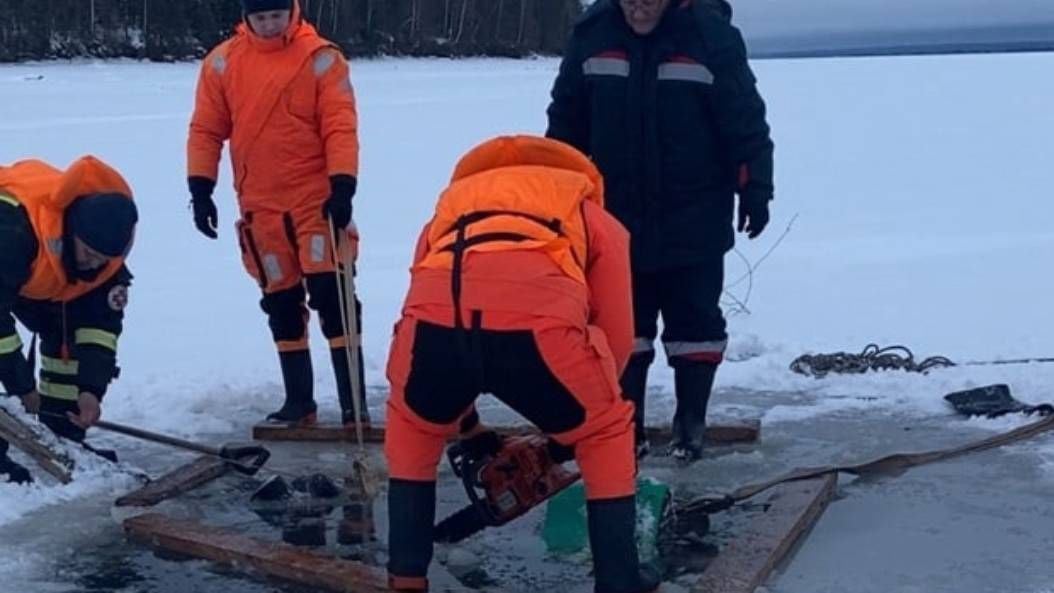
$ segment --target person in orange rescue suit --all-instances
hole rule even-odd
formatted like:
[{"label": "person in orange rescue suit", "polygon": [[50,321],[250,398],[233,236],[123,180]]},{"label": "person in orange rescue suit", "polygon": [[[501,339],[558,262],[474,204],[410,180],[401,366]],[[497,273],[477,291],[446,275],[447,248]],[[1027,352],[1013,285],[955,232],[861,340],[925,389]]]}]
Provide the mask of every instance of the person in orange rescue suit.
[{"label": "person in orange rescue suit", "polygon": [[460,434],[464,439],[484,432],[473,403],[481,393],[491,393],[564,447],[572,447],[585,482],[597,593],[635,593],[655,590],[658,578],[640,566],[634,541],[636,472],[632,403],[622,397],[618,377],[631,354],[633,338],[628,232],[603,208],[603,181],[590,159],[568,145],[536,136],[499,137],[479,145],[462,158],[419,239],[401,320],[397,324],[387,369],[392,392],[388,401],[385,450],[389,466],[389,585],[395,591],[424,591],[433,550],[437,470],[447,438]]},{"label": "person in orange rescue suit", "polygon": [[[308,424],[316,421],[312,364],[308,344],[308,307],[318,312],[322,331],[329,344],[344,424],[355,418],[347,348],[355,347],[362,381],[360,336],[346,336],[333,245],[333,226],[342,260],[357,253],[358,236],[352,221],[352,199],[356,191],[359,161],[356,105],[347,62],[338,47],[326,40],[303,18],[298,0],[243,0],[244,19],[232,37],[213,50],[202,64],[188,140],[188,179],[196,228],[215,240],[218,217],[213,196],[223,144],[228,139],[241,218],[235,225],[244,265],[263,291],[262,305],[278,350],[286,400],[267,420],[281,423]],[[361,304],[356,301],[355,316],[361,316]]]},{"label": "person in orange rescue suit", "polygon": [[[94,450],[83,443],[86,429],[100,420],[101,402],[117,373],[116,356],[131,276],[124,263],[133,241],[138,215],[129,186],[118,172],[93,157],[83,157],[63,171],[39,160],[26,160],[0,167],[0,381],[6,394],[20,397],[25,408],[58,435],[81,443],[87,448],[115,461],[113,452]],[[32,481],[30,473],[7,457],[8,443],[0,439],[0,473],[17,482]],[[40,338],[40,381],[34,379],[34,351],[26,355],[15,320]]]}]

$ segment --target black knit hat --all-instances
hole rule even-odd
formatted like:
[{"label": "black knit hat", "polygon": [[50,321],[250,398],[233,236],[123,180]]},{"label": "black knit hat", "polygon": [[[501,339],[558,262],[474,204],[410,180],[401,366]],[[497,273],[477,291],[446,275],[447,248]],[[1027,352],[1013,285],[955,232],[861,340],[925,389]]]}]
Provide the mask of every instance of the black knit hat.
[{"label": "black knit hat", "polygon": [[293,0],[242,0],[242,5],[244,14],[249,14],[259,12],[277,10],[292,10]]},{"label": "black knit hat", "polygon": [[137,208],[134,202],[124,195],[100,193],[87,195],[76,199],[67,211],[66,217],[67,231],[81,240],[92,249],[107,257],[117,257],[125,255],[131,245],[138,216]]}]

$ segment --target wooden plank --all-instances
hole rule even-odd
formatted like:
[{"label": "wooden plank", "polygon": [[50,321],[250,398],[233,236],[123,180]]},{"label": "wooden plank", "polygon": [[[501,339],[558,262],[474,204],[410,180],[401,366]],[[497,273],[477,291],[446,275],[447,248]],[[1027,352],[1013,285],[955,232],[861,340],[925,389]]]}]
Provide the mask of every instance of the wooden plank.
[{"label": "wooden plank", "polygon": [[762,501],[769,506],[763,513],[751,520],[744,531],[738,534],[734,541],[721,551],[708,567],[693,589],[693,593],[752,593],[765,582],[775,569],[790,556],[795,546],[813,527],[827,507],[837,488],[837,474],[829,474],[824,477],[781,485],[773,489]]},{"label": "wooden plank", "polygon": [[[387,576],[384,569],[320,554],[284,543],[263,541],[191,521],[178,520],[154,512],[124,520],[124,530],[132,540],[176,555],[208,560],[231,569],[243,571],[248,570],[250,575],[269,577],[338,593],[388,593]],[[450,576],[433,575],[432,592],[465,592]]]},{"label": "wooden plank", "polygon": [[[761,423],[759,419],[731,419],[706,426],[704,437],[708,443],[715,445],[728,445],[754,443],[760,440],[761,432]],[[668,442],[672,439],[671,427],[667,426],[660,427],[646,427],[646,433],[650,442],[654,445],[658,445]]]},{"label": "wooden plank", "polygon": [[147,507],[154,506],[168,499],[174,498],[199,487],[226,474],[230,471],[230,466],[222,460],[209,456],[202,456],[189,463],[181,466],[144,486],[117,499],[115,505],[119,507]]},{"label": "wooden plank", "polygon": [[[311,426],[290,426],[268,423],[263,423],[253,426],[253,436],[254,440],[269,441],[336,442],[355,440],[355,429],[333,424],[319,424]],[[727,423],[708,426],[706,430],[706,439],[713,444],[728,444],[751,443],[759,440],[761,427],[758,419],[731,421]],[[671,440],[670,427],[648,427],[648,437],[656,444]],[[374,425],[364,430],[364,439],[370,443],[383,443],[385,431],[383,425]],[[536,429],[530,426],[500,426],[495,428],[499,433],[509,436],[533,433]]]},{"label": "wooden plank", "polygon": [[[352,427],[347,428],[334,424],[319,424],[311,426],[289,426],[264,422],[254,426],[252,434],[253,440],[268,441],[328,442],[338,442],[343,441],[352,442],[356,440],[356,430]],[[382,443],[384,439],[384,426],[375,426],[364,427],[364,439],[369,443]]]},{"label": "wooden plank", "polygon": [[0,436],[32,458],[42,469],[54,477],[63,484],[69,484],[72,480],[73,461],[67,456],[56,451],[46,444],[46,438],[43,432],[45,428],[37,429],[28,425],[5,409],[0,408]]}]

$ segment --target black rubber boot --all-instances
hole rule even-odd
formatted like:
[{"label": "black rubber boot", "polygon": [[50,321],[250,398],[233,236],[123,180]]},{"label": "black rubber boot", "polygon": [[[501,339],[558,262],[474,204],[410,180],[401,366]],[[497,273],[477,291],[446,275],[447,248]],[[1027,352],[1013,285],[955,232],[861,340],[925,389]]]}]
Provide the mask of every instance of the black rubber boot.
[{"label": "black rubber boot", "polygon": [[33,482],[32,476],[26,468],[10,459],[6,454],[7,446],[6,442],[0,440],[0,475],[7,474],[7,482],[18,484],[28,484]]},{"label": "black rubber boot", "polygon": [[[347,348],[331,348],[331,358],[335,376],[339,400],[342,412],[342,425],[353,425],[355,420],[352,390],[347,352]],[[359,359],[358,369],[359,383],[361,388],[360,403],[361,419],[365,426],[370,424],[370,419],[365,397],[364,367],[361,347],[357,351]]]},{"label": "black rubber boot", "polygon": [[648,370],[655,357],[654,351],[634,353],[631,357],[622,376],[620,381],[624,396],[634,403],[635,441],[636,452],[638,459],[648,454],[649,445],[645,431],[645,399]]},{"label": "black rubber boot", "polygon": [[659,573],[650,568],[641,568],[635,539],[636,507],[635,496],[622,498],[592,501],[587,502],[588,527],[594,567],[595,593],[649,593],[658,589],[660,581]]},{"label": "black rubber boot", "polygon": [[310,351],[279,352],[280,363],[285,390],[285,401],[281,409],[267,416],[267,420],[271,422],[308,425],[316,423],[317,406],[313,399],[313,375]]},{"label": "black rubber boot", "polygon": [[427,591],[427,576],[433,553],[433,533],[436,511],[436,483],[405,480],[391,478],[389,482],[388,502],[389,520],[389,552],[388,571],[390,588],[395,591]]},{"label": "black rubber boot", "polygon": [[670,455],[682,462],[689,463],[696,461],[701,457],[704,443],[707,409],[718,364],[697,362],[675,362],[674,371],[677,405],[672,427],[673,439],[670,449]]}]

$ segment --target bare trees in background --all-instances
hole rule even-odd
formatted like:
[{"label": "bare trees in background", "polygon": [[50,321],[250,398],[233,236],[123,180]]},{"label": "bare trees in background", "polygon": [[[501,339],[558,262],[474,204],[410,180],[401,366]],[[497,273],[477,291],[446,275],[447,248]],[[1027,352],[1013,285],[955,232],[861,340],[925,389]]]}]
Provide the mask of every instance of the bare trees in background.
[{"label": "bare trees in background", "polygon": [[[581,10],[581,0],[300,0],[305,16],[325,35],[354,55],[392,54],[401,55],[489,55],[520,56],[533,53],[552,54],[559,53],[572,23]],[[0,61],[88,56],[101,57],[140,57],[158,60],[173,60],[198,57],[228,35],[241,16],[239,0],[0,0]]]}]

